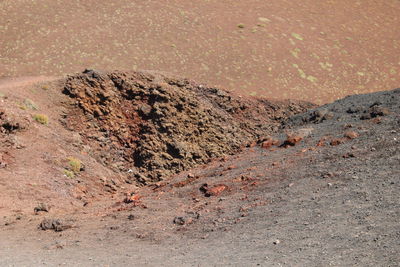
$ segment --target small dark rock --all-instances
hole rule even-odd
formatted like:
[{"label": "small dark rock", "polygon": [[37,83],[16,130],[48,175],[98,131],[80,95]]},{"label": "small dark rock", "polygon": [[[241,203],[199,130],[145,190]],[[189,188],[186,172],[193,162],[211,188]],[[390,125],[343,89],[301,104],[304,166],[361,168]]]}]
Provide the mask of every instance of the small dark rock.
[{"label": "small dark rock", "polygon": [[288,135],[286,139],[281,146],[282,147],[288,148],[289,147],[294,146],[298,143],[303,139],[301,136],[295,135]]},{"label": "small dark rock", "polygon": [[376,106],[371,107],[370,112],[371,117],[374,118],[380,116],[385,116],[389,114],[391,112],[386,108],[378,106],[374,105]]},{"label": "small dark rock", "polygon": [[36,214],[42,211],[45,212],[49,212],[50,208],[47,204],[43,203],[39,203],[34,209],[34,211]]},{"label": "small dark rock", "polygon": [[344,138],[336,138],[332,140],[331,139],[330,144],[332,146],[336,146],[344,143],[346,139]]},{"label": "small dark rock", "polygon": [[324,172],[326,173],[322,173],[321,178],[330,178],[335,176],[335,174],[331,172]]},{"label": "small dark rock", "polygon": [[389,109],[382,107],[378,105],[372,105],[370,109],[363,114],[360,118],[362,120],[366,120],[378,117],[383,116],[389,115],[390,113]]},{"label": "small dark rock", "polygon": [[378,101],[374,102],[371,106],[370,104],[370,108],[377,106],[383,105],[382,104],[382,102]]},{"label": "small dark rock", "polygon": [[183,217],[175,217],[173,221],[174,224],[180,225],[184,225],[186,222],[185,218]]},{"label": "small dark rock", "polygon": [[323,121],[332,119],[334,116],[334,114],[325,109],[319,109],[321,110],[316,110],[310,114],[310,116],[309,121],[311,122],[318,123],[323,122]]},{"label": "small dark rock", "polygon": [[39,229],[44,230],[54,230],[55,232],[59,232],[63,231],[72,227],[71,225],[68,225],[62,222],[61,220],[57,219],[44,219],[39,225]]},{"label": "small dark rock", "polygon": [[276,245],[280,244],[280,239],[279,241],[278,239],[274,241],[273,244]]},{"label": "small dark rock", "polygon": [[211,187],[207,184],[205,183],[198,189],[202,192],[203,192],[206,197],[216,196],[218,195],[227,189],[229,187],[223,184],[218,184]]},{"label": "small dark rock", "polygon": [[92,78],[104,80],[106,79],[106,75],[99,71],[94,69],[86,69],[82,72],[85,74],[92,77]]},{"label": "small dark rock", "polygon": [[146,104],[141,104],[143,105],[140,105],[138,109],[141,115],[146,117],[149,116],[150,112],[151,114],[152,108],[152,107]]},{"label": "small dark rock", "polygon": [[363,108],[358,106],[353,106],[349,108],[348,108],[346,112],[350,114],[359,113],[363,111]]},{"label": "small dark rock", "polygon": [[359,134],[357,132],[353,131],[347,131],[344,133],[344,137],[348,138],[349,139],[354,139],[359,137]]},{"label": "small dark rock", "polygon": [[372,118],[370,114],[371,113],[368,113],[361,115],[360,119],[363,120],[368,120]]},{"label": "small dark rock", "polygon": [[354,153],[347,153],[342,156],[344,158],[354,158],[355,157]]}]

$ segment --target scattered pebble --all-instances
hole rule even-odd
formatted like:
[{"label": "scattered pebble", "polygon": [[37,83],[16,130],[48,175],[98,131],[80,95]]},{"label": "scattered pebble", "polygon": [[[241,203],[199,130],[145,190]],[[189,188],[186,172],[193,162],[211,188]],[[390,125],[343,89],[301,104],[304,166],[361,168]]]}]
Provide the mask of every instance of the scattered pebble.
[{"label": "scattered pebble", "polygon": [[215,196],[216,196],[220,194],[228,188],[229,187],[223,184],[216,185],[212,187],[208,186],[208,184],[204,184],[200,187],[200,191],[203,192],[206,197]]},{"label": "scattered pebble", "polygon": [[58,219],[44,219],[39,225],[39,229],[44,230],[54,230],[55,232],[59,232],[63,231],[72,227],[71,225],[66,224],[60,220]]},{"label": "scattered pebble", "polygon": [[44,203],[39,203],[34,209],[35,214],[37,214],[42,211],[45,212],[49,212],[50,208],[49,205],[48,205]]},{"label": "scattered pebble", "polygon": [[280,239],[279,241],[278,239],[274,241],[273,244],[275,245],[280,244]]},{"label": "scattered pebble", "polygon": [[346,133],[345,131],[344,137],[348,138],[349,139],[354,139],[359,137],[359,134],[357,132],[353,131],[347,131]]},{"label": "scattered pebble", "polygon": [[184,217],[178,216],[174,218],[173,223],[179,225],[185,225],[189,224],[193,222],[193,219],[191,218]]}]

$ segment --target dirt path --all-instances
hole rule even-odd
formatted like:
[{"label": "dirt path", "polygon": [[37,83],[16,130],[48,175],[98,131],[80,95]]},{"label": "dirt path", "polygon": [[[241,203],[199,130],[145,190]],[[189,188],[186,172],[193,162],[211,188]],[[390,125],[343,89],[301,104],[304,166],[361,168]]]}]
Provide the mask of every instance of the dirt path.
[{"label": "dirt path", "polygon": [[36,84],[38,83],[42,83],[50,81],[57,79],[56,77],[36,76],[33,76],[29,77],[8,78],[6,78],[0,79],[0,90],[4,91],[8,91],[13,88],[22,87],[31,87]]}]

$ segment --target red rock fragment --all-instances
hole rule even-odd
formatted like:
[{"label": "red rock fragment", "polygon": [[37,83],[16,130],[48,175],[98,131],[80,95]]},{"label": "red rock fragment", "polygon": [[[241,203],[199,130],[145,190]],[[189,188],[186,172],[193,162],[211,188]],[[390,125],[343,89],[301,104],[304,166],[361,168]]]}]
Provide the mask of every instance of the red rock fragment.
[{"label": "red rock fragment", "polygon": [[141,196],[136,194],[128,193],[125,198],[124,201],[124,202],[128,204],[129,203],[134,203],[135,205],[139,205],[140,203],[140,199],[142,198]]},{"label": "red rock fragment", "polygon": [[279,141],[275,139],[271,138],[268,138],[261,143],[261,148],[267,149],[275,145],[278,145]]},{"label": "red rock fragment", "polygon": [[256,146],[258,144],[256,142],[252,142],[248,144],[247,147],[252,148]]},{"label": "red rock fragment", "polygon": [[298,143],[303,139],[301,136],[295,135],[288,135],[287,138],[281,146],[286,148],[291,146],[295,146]]},{"label": "red rock fragment", "polygon": [[336,138],[332,140],[331,139],[330,145],[332,146],[336,146],[344,143],[345,141],[345,139],[343,138]]},{"label": "red rock fragment", "polygon": [[231,165],[229,166],[225,169],[223,170],[225,171],[235,169],[238,167],[235,165]]},{"label": "red rock fragment", "polygon": [[204,184],[200,187],[200,191],[203,192],[206,197],[215,196],[219,195],[221,193],[227,189],[229,187],[223,184],[216,185],[212,187],[209,187],[208,184]]},{"label": "red rock fragment", "polygon": [[326,140],[322,139],[321,140],[320,139],[316,145],[317,147],[321,147],[325,146],[325,141]]},{"label": "red rock fragment", "polygon": [[175,187],[183,187],[193,182],[199,178],[201,177],[197,176],[196,176],[192,174],[188,174],[187,178],[184,180],[173,184],[172,186]]},{"label": "red rock fragment", "polygon": [[316,145],[318,147],[322,147],[326,145],[326,140],[327,142],[328,137],[324,136],[326,137],[322,137],[318,142]]},{"label": "red rock fragment", "polygon": [[349,139],[354,139],[359,137],[359,134],[357,132],[353,131],[347,131],[346,133],[345,131],[344,137],[348,138]]}]

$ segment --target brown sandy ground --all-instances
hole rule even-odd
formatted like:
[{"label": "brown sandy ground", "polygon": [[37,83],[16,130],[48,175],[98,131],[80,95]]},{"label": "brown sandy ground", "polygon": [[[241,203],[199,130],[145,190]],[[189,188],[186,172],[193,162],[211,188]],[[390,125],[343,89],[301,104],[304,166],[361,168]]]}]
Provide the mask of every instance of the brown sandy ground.
[{"label": "brown sandy ground", "polygon": [[241,93],[279,99],[289,98],[307,100],[318,104],[326,103],[350,94],[378,91],[399,86],[400,23],[399,19],[400,5],[399,0],[365,0],[359,1],[337,0],[304,0],[300,1],[286,0],[211,0],[203,1],[181,0],[121,0],[117,1],[81,0],[6,0],[0,2],[0,77],[14,77],[32,75],[58,76],[81,71],[86,68],[118,70],[147,69],[166,71],[231,89]]}]

